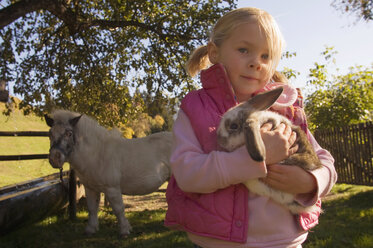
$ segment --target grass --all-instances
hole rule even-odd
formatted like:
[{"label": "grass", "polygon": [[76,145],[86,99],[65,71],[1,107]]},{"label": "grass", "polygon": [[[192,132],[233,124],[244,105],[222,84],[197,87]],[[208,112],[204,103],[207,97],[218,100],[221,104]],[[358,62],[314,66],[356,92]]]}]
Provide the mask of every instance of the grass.
[{"label": "grass", "polygon": [[[126,212],[126,215],[133,227],[132,233],[124,240],[118,238],[116,220],[110,208],[101,207],[99,214],[100,224],[100,230],[94,236],[88,237],[82,233],[87,222],[87,212],[82,204],[75,221],[69,221],[66,212],[52,216],[38,223],[27,226],[0,238],[0,247],[15,248],[19,247],[26,248],[81,247],[94,248],[117,247],[145,247],[149,248],[178,247],[191,248],[192,244],[188,240],[185,233],[166,228],[163,224],[166,208],[162,207],[158,209]],[[320,224],[310,232],[308,239],[302,247],[307,248],[334,248],[338,247],[359,248],[373,247],[373,187],[336,184],[331,193],[323,202],[324,213],[320,219]],[[160,197],[165,197],[159,193],[152,193]],[[141,204],[137,199],[134,203]]]},{"label": "grass", "polygon": [[100,229],[94,236],[85,236],[84,229],[87,223],[88,214],[86,210],[84,207],[78,212],[76,220],[70,221],[65,210],[62,214],[49,217],[38,223],[27,226],[0,238],[0,247],[15,248],[19,247],[26,248],[67,248],[74,247],[87,248],[126,247],[130,248],[175,247],[193,248],[185,233],[171,230],[163,226],[163,222],[165,215],[165,209],[135,211],[126,213],[126,216],[129,220],[133,228],[131,234],[125,239],[119,238],[117,231],[117,224],[116,219],[110,208],[101,207],[99,213]]},{"label": "grass", "polygon": [[[52,168],[47,160],[41,160],[6,161],[0,161],[0,187],[2,187],[13,184],[20,183],[20,182],[37,178],[58,172],[58,170]],[[10,155],[33,154],[47,154],[49,150],[49,142],[48,137],[0,137],[0,155]],[[45,123],[43,119],[34,115],[24,116],[22,112],[15,107],[10,117],[0,114],[0,131],[48,131],[49,127]],[[5,107],[5,103],[0,103],[0,113],[4,111]]]},{"label": "grass", "polygon": [[6,107],[4,103],[0,102],[0,115],[1,131],[46,131],[49,129],[42,118],[31,114],[32,115],[26,115],[28,116],[23,115],[22,111],[17,108],[17,103],[18,105],[20,100],[16,99],[16,102],[15,107],[12,108],[12,112],[10,116],[6,116],[2,114]]},{"label": "grass", "polygon": [[309,237],[304,247],[309,248],[317,248],[321,247],[330,248],[338,247],[361,248],[369,248],[373,247],[373,187],[363,186],[356,186],[344,184],[337,184],[333,189],[328,200],[324,201],[323,207],[325,211],[320,219],[320,223],[309,235]]},{"label": "grass", "polygon": [[137,212],[133,212],[126,215],[132,224],[133,230],[130,236],[126,239],[122,239],[118,238],[116,230],[116,218],[107,210],[105,209],[100,212],[100,229],[98,233],[93,236],[89,237],[83,234],[87,216],[86,212],[80,212],[76,221],[70,222],[67,218],[51,217],[35,225],[31,228],[27,228],[20,231],[15,234],[13,233],[5,238],[1,238],[1,244],[5,247],[15,247],[56,248],[84,247],[88,248],[123,247],[133,248],[148,247],[192,247],[185,234],[169,230],[162,225],[164,217],[164,210],[160,210]]}]

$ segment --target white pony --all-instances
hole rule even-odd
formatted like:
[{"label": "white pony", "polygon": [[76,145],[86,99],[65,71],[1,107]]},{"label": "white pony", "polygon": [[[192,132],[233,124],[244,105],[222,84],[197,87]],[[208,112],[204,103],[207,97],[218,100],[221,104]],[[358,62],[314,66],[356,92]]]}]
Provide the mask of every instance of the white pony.
[{"label": "white pony", "polygon": [[105,194],[118,220],[119,233],[123,238],[130,233],[131,227],[124,214],[124,207],[122,195],[142,195],[154,192],[169,178],[171,171],[169,164],[169,159],[171,151],[172,137],[171,132],[162,132],[136,139],[123,139],[118,131],[110,131],[98,125],[96,121],[85,115],[64,110],[56,110],[51,116],[45,115],[46,122],[50,127],[50,144],[49,161],[53,168],[62,168],[64,162],[69,162],[72,168],[76,171],[77,175],[85,187],[89,216],[85,232],[90,235],[98,231],[98,222],[97,213],[99,205],[100,191]]}]

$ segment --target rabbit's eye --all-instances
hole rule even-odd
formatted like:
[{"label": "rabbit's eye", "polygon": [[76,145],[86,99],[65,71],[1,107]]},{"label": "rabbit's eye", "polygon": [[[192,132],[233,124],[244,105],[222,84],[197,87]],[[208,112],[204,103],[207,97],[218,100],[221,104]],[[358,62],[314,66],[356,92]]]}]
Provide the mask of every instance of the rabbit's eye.
[{"label": "rabbit's eye", "polygon": [[229,127],[230,130],[237,130],[239,127],[240,126],[236,123],[231,123]]}]

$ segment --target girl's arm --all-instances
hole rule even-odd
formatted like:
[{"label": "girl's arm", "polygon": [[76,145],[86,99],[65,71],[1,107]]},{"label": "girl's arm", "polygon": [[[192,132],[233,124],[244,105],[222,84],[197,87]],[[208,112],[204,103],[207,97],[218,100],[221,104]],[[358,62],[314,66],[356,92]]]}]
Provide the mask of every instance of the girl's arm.
[{"label": "girl's arm", "polygon": [[205,154],[202,149],[200,144],[195,135],[192,127],[188,118],[184,112],[180,110],[173,126],[173,132],[174,138],[173,151],[170,159],[172,172],[180,188],[185,192],[206,193],[214,192],[219,189],[225,188],[231,185],[241,183],[254,178],[265,177],[267,172],[265,163],[253,161],[250,157],[244,146],[232,152],[215,151]]},{"label": "girl's arm", "polygon": [[309,205],[313,205],[319,197],[325,196],[331,190],[337,179],[337,174],[334,167],[334,159],[328,151],[320,147],[320,146],[310,132],[308,132],[310,141],[323,166],[322,168],[308,172],[298,167],[292,166],[280,165],[274,164],[276,165],[267,166],[268,172],[267,177],[263,181],[270,186],[290,193],[297,194],[296,199],[298,202],[306,206]]},{"label": "girl's arm", "polygon": [[330,153],[326,150],[320,147],[313,135],[308,131],[308,136],[310,141],[313,146],[318,157],[323,167],[319,169],[310,172],[316,180],[317,186],[316,192],[313,194],[300,194],[297,196],[297,200],[305,205],[310,205],[317,201],[317,197],[318,198],[325,196],[330,192],[337,180],[337,173],[334,166],[334,159]]}]

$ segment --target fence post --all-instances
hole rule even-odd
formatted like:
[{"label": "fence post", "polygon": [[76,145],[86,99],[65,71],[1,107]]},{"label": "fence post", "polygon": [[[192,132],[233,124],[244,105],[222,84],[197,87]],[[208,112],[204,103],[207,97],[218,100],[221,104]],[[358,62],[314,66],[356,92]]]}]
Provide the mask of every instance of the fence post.
[{"label": "fence post", "polygon": [[75,172],[74,170],[70,168],[69,179],[69,216],[70,220],[74,220],[76,219],[77,205],[77,201],[76,196],[77,192],[76,187],[76,179]]}]

